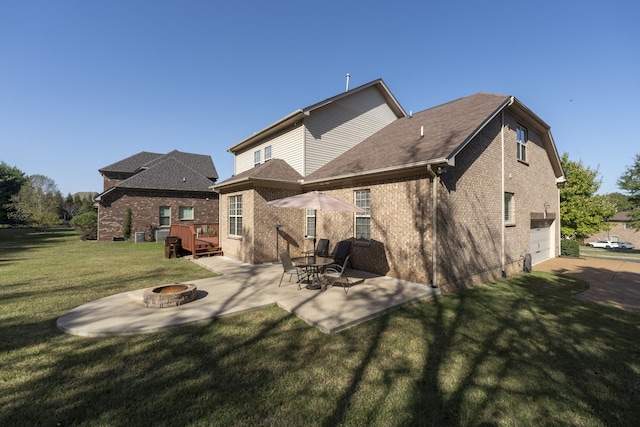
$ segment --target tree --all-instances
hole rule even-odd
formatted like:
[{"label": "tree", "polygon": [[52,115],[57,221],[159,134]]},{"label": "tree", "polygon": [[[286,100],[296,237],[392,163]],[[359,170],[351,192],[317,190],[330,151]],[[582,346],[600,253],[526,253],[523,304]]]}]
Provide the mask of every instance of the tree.
[{"label": "tree", "polygon": [[73,217],[69,224],[81,233],[81,240],[95,240],[97,237],[97,213],[92,211],[93,212],[86,212]]},{"label": "tree", "polygon": [[576,162],[569,160],[569,153],[563,153],[561,161],[565,173],[566,181],[560,192],[561,233],[563,237],[575,239],[582,239],[598,232],[607,230],[609,226],[607,222],[616,211],[615,206],[604,196],[600,196],[595,194],[600,187],[602,181],[598,177],[598,170],[583,166],[582,161]]},{"label": "tree", "polygon": [[132,217],[132,212],[131,208],[127,208],[126,216],[125,218],[123,230],[123,236],[125,239],[129,239],[131,235]]},{"label": "tree", "polygon": [[53,180],[43,175],[32,175],[22,187],[19,192],[11,198],[12,211],[8,215],[11,217],[37,227],[51,226],[60,223],[60,213],[62,202],[62,196]]},{"label": "tree", "polygon": [[629,197],[619,192],[610,193],[605,195],[608,200],[616,206],[616,212],[629,211],[634,208],[634,204]]},{"label": "tree", "polygon": [[629,223],[633,228],[640,229],[640,154],[636,154],[633,165],[627,167],[622,176],[618,179],[617,183],[618,187],[626,192],[629,196],[632,207],[629,211],[629,214],[631,218],[631,222]]},{"label": "tree", "polygon": [[9,218],[8,214],[10,209],[10,205],[11,197],[17,194],[22,186],[27,180],[26,174],[15,167],[11,167],[2,160],[0,163],[0,223],[4,223],[8,222]]}]

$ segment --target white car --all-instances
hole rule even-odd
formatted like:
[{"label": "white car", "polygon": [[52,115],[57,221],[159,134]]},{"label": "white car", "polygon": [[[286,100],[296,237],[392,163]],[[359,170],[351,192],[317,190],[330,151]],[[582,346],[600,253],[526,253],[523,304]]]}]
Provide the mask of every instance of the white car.
[{"label": "white car", "polygon": [[588,243],[589,246],[599,248],[618,248],[618,242],[616,242],[609,240],[599,240],[597,241]]},{"label": "white car", "polygon": [[636,246],[632,243],[628,242],[618,242],[618,247],[624,249],[634,249],[635,247]]}]

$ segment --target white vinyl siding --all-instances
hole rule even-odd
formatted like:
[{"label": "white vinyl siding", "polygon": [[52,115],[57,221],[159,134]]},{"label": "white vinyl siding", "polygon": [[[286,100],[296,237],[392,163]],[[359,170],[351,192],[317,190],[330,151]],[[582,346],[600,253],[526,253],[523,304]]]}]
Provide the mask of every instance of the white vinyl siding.
[{"label": "white vinyl siding", "polygon": [[361,92],[332,103],[311,112],[310,116],[305,119],[306,139],[306,169],[302,175],[305,176],[313,172],[331,160],[335,158],[398,118],[395,115],[376,88],[372,87]]},{"label": "white vinyl siding", "polygon": [[302,174],[303,166],[303,157],[304,135],[303,126],[292,128],[286,132],[265,140],[261,143],[235,155],[235,175],[254,168],[254,152],[260,150],[264,151],[265,147],[271,147],[271,159],[281,159],[285,161],[298,172]]}]

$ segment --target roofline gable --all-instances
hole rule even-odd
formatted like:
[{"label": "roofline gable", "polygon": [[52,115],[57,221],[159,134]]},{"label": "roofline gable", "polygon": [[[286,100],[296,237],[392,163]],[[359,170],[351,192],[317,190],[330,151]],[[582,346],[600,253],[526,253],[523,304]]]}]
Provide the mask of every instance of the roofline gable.
[{"label": "roofline gable", "polygon": [[249,147],[258,141],[291,126],[297,122],[301,121],[315,110],[326,106],[352,95],[372,87],[376,87],[392,110],[397,117],[405,117],[407,114],[381,78],[375,80],[344,92],[304,108],[296,110],[279,120],[269,125],[263,129],[246,138],[228,149],[226,150],[231,153],[235,153]]}]

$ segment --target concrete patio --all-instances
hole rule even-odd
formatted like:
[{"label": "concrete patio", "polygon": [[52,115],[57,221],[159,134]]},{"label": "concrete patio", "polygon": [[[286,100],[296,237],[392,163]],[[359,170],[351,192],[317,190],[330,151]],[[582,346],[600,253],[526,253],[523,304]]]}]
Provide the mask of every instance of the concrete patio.
[{"label": "concrete patio", "polygon": [[324,292],[303,288],[299,291],[295,280],[288,282],[289,275],[285,275],[282,286],[277,287],[283,272],[281,264],[267,264],[253,265],[239,262],[224,256],[194,259],[195,263],[221,275],[211,278],[183,282],[196,285],[198,290],[197,299],[181,306],[157,309],[143,307],[142,302],[144,289],[115,295],[91,302],[76,308],[61,316],[57,321],[58,328],[65,333],[83,336],[131,335],[158,331],[178,326],[191,324],[232,315],[276,304],[324,333],[336,333],[384,314],[398,307],[439,294],[439,290],[425,285],[371,274],[355,270],[348,270],[349,279],[355,283],[346,295],[342,287],[331,287]]}]

